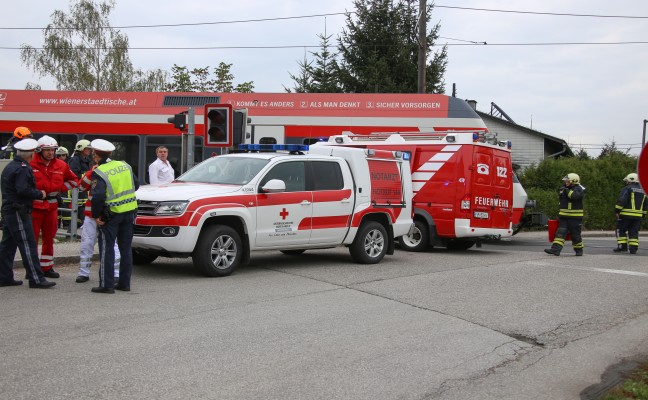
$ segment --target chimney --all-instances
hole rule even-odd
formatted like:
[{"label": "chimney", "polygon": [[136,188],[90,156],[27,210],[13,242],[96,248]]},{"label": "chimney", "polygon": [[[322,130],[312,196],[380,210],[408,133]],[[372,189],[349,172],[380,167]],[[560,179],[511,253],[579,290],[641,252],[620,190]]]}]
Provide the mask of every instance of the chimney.
[{"label": "chimney", "polygon": [[472,109],[476,111],[476,109],[477,101],[475,100],[466,100],[466,102],[470,105]]}]

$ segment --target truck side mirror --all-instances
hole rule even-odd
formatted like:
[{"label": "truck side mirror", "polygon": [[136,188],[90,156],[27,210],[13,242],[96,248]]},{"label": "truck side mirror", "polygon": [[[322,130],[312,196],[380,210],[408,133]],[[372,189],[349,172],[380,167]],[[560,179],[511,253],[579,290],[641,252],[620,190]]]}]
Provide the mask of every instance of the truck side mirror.
[{"label": "truck side mirror", "polygon": [[260,191],[263,193],[272,193],[285,192],[286,188],[285,182],[281,180],[277,179],[270,179],[263,187],[262,186]]}]

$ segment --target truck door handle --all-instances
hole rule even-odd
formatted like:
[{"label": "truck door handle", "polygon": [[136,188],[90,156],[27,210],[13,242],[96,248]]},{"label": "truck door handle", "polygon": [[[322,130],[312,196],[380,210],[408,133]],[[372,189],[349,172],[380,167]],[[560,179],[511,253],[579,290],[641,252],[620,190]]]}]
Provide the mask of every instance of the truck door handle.
[{"label": "truck door handle", "polygon": [[311,202],[307,200],[303,200],[300,204],[304,206],[311,205]]},{"label": "truck door handle", "polygon": [[341,202],[342,203],[350,203],[350,199],[348,198],[344,198],[346,199],[342,199]]}]

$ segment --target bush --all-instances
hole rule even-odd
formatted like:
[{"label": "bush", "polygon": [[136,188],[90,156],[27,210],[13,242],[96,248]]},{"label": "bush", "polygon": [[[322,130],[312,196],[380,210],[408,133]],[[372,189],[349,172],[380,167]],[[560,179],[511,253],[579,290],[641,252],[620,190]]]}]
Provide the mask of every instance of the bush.
[{"label": "bush", "polygon": [[[558,159],[547,159],[536,165],[526,168],[519,176],[520,181],[526,190],[529,198],[537,201],[538,211],[542,211],[552,219],[557,218],[558,211],[558,190],[561,186],[562,178],[569,173],[577,173],[581,179],[581,184],[585,190],[583,227],[589,230],[611,230],[615,229],[614,207],[618,196],[624,185],[623,179],[628,173],[636,171],[637,158],[617,152],[594,159],[564,158]],[[642,228],[646,228],[648,222],[644,219]]]}]

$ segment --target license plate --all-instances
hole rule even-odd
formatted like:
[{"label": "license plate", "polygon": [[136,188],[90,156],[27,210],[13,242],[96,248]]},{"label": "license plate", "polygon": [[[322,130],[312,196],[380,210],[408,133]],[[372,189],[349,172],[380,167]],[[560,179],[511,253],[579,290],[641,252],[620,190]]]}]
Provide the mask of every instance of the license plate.
[{"label": "license plate", "polygon": [[481,219],[488,219],[489,217],[489,216],[488,212],[476,211],[474,213],[474,218]]}]

